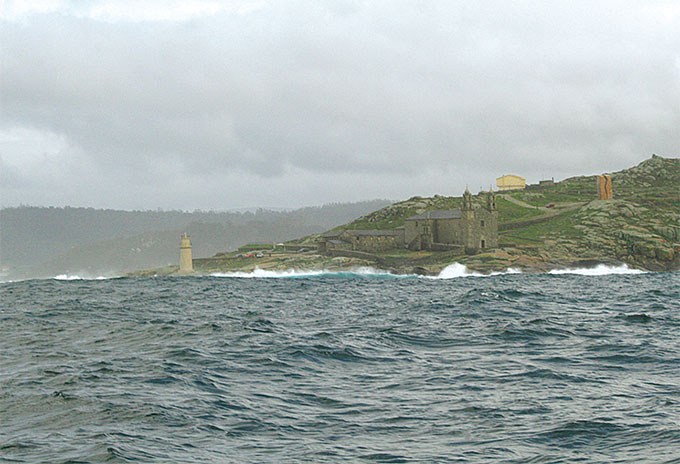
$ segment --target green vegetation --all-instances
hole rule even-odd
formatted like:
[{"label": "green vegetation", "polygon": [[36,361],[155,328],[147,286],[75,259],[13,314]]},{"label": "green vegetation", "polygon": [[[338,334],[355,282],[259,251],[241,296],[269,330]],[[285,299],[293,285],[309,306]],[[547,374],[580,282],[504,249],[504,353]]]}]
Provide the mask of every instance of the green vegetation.
[{"label": "green vegetation", "polygon": [[553,203],[558,206],[571,203],[589,201],[596,198],[596,176],[590,176],[588,177],[580,177],[570,178],[545,187],[529,186],[527,189],[519,191],[513,191],[508,194],[515,198],[531,205],[544,207],[548,204]]},{"label": "green vegetation", "polygon": [[542,223],[528,225],[518,228],[500,232],[499,235],[499,241],[503,243],[510,243],[534,245],[537,243],[542,243],[547,239],[563,238],[576,239],[580,238],[584,234],[573,226],[579,225],[579,222],[576,211],[570,211],[556,216]]},{"label": "green vegetation", "polygon": [[544,211],[538,210],[539,209],[528,208],[515,204],[498,196],[497,201],[499,216],[499,223],[501,223],[538,216],[544,214]]},{"label": "green vegetation", "polygon": [[249,243],[238,248],[238,251],[245,252],[251,251],[266,250],[271,250],[275,248],[275,244],[271,243]]},{"label": "green vegetation", "polygon": [[435,197],[427,198],[416,196],[409,199],[389,206],[361,217],[356,220],[333,230],[344,229],[373,230],[383,229],[388,231],[404,225],[406,219],[424,211],[433,210],[438,210],[459,209],[462,203],[461,197],[449,197],[438,195],[433,196]]}]

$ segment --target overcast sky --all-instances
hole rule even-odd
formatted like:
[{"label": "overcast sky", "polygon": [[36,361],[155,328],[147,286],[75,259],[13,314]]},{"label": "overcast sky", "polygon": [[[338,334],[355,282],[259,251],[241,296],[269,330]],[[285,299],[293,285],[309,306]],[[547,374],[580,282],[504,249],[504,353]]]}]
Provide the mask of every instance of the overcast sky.
[{"label": "overcast sky", "polygon": [[652,155],[680,157],[680,1],[606,1],[302,0],[149,0],[8,1],[0,3],[0,176],[2,205],[64,205],[135,209],[225,209],[254,206],[288,207],[378,198],[403,199],[415,195],[460,195],[468,184],[473,191],[489,187],[503,173],[519,174],[532,181],[619,170],[636,164]]}]

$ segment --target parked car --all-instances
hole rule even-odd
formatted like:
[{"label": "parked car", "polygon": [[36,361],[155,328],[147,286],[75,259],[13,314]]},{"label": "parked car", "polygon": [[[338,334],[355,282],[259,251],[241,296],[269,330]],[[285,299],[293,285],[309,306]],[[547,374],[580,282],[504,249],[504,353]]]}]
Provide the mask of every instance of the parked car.
[{"label": "parked car", "polygon": [[245,258],[253,258],[256,256],[253,254],[247,254],[246,253]]},{"label": "parked car", "polygon": [[555,204],[554,203],[550,203],[546,205],[546,208],[551,208],[555,207]]},{"label": "parked car", "polygon": [[260,253],[256,254],[257,259],[258,258],[260,258],[264,257],[264,254],[263,253]]},{"label": "parked car", "polygon": [[307,248],[301,248],[296,251],[299,253],[303,253],[309,251],[309,249]]}]

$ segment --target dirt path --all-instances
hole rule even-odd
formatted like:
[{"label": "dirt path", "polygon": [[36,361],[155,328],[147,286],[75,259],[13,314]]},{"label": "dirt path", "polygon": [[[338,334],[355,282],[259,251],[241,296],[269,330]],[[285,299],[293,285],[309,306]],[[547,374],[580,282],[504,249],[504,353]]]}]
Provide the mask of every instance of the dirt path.
[{"label": "dirt path", "polygon": [[550,208],[542,207],[537,206],[529,204],[525,202],[515,198],[509,195],[503,194],[502,194],[498,196],[508,201],[520,206],[527,208],[548,211],[550,210]]},{"label": "dirt path", "polygon": [[557,208],[564,210],[571,210],[581,206],[587,202],[568,202],[556,204],[553,208],[548,208],[544,206],[538,206],[532,205],[508,195],[504,194],[500,194],[499,196],[506,200],[522,207],[545,211],[554,211],[554,208]]}]

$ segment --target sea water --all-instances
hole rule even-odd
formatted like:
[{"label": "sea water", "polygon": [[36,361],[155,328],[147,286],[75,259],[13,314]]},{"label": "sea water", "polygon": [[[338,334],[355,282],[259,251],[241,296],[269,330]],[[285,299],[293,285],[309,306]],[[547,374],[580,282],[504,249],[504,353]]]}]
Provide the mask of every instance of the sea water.
[{"label": "sea water", "polygon": [[680,273],[635,273],[622,267],[557,274],[505,274],[482,277],[454,265],[436,278],[400,276],[369,269],[341,273],[315,272],[228,274],[200,277],[86,280],[71,276],[0,284],[0,462],[36,463],[133,462],[199,463],[298,462],[324,463],[347,462],[495,462],[680,463]]}]

